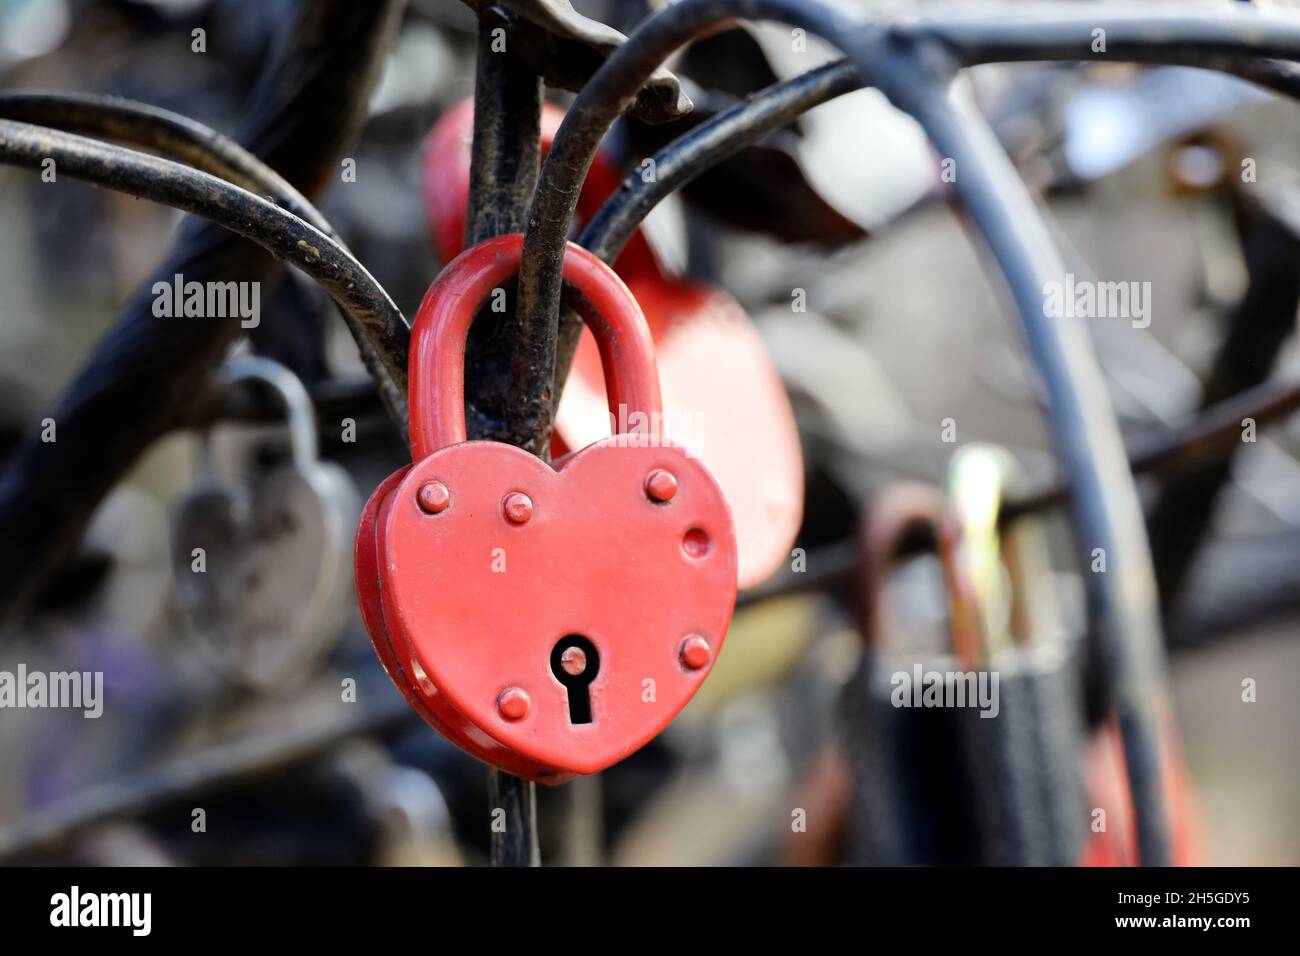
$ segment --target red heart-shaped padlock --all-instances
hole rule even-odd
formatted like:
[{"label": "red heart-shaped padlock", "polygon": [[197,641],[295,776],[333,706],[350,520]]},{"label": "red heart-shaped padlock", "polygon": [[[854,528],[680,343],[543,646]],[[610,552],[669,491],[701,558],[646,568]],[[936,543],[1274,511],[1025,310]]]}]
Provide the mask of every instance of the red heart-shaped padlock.
[{"label": "red heart-shaped padlock", "polygon": [[[462,404],[465,337],[479,307],[518,267],[522,238],[516,234],[481,243],[449,264],[424,298],[412,335],[410,367],[412,465],[390,477],[372,495],[359,526],[356,547],[357,589],[367,630],[389,675],[424,718],[464,750],[512,773],[549,783],[605,768],[639,748],[671,721],[698,688],[721,647],[735,601],[737,556],[730,509],[705,465],[649,430],[613,435],[562,459],[554,468],[520,449],[497,442],[467,442]],[[650,334],[635,300],[613,271],[583,249],[568,246],[564,277],[580,294],[579,311],[598,336],[614,420],[654,426],[662,413]]]}]

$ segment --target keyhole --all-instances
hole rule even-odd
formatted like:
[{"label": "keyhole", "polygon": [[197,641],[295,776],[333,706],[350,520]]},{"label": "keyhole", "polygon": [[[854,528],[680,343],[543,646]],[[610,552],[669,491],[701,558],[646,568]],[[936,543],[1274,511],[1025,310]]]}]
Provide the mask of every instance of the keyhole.
[{"label": "keyhole", "polygon": [[551,669],[556,678],[566,688],[571,724],[587,724],[592,722],[590,694],[589,689],[599,670],[599,655],[594,644],[587,638],[578,634],[571,634],[558,641],[551,654]]}]

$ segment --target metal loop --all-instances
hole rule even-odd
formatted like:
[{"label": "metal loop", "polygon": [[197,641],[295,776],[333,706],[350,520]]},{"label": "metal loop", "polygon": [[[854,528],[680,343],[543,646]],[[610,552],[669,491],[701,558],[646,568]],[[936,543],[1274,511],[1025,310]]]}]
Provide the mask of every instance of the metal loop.
[{"label": "metal loop", "polygon": [[222,385],[230,386],[249,381],[258,381],[270,387],[280,397],[289,427],[292,458],[298,470],[305,470],[319,460],[316,417],[309,395],[298,377],[283,365],[263,356],[241,355],[224,364],[219,372]]},{"label": "metal loop", "polygon": [[[418,462],[441,449],[467,440],[464,407],[464,356],[469,329],[492,290],[517,274],[524,237],[518,233],[489,239],[465,251],[445,267],[423,298],[412,334],[408,375],[410,386],[410,440],[413,461]],[[631,414],[640,412],[653,423],[663,411],[650,329],[634,297],[612,269],[586,250],[569,243],[564,260],[563,278],[581,294],[575,305],[595,337],[600,351],[611,413],[617,422],[632,421]]]},{"label": "metal loop", "polygon": [[972,584],[956,554],[961,531],[948,512],[946,500],[940,490],[922,482],[901,482],[887,487],[877,495],[865,517],[861,532],[861,558],[864,578],[862,582],[860,612],[862,633],[869,646],[877,650],[885,648],[884,592],[890,569],[902,551],[907,540],[919,532],[930,531],[934,536],[944,575],[950,621],[953,652],[965,668],[974,670],[978,661],[978,608]]}]

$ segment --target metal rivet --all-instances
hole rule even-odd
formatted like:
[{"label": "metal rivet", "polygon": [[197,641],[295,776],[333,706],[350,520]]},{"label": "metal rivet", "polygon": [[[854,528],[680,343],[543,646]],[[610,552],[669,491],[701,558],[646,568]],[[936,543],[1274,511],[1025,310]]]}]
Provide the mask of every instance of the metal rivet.
[{"label": "metal rivet", "polygon": [[533,503],[527,494],[520,492],[512,492],[506,496],[503,502],[503,510],[507,519],[514,524],[523,524],[531,519],[533,512]]},{"label": "metal rivet", "polygon": [[709,664],[712,654],[709,644],[703,636],[696,634],[687,637],[682,642],[679,649],[679,660],[684,667],[693,670],[700,670]]},{"label": "metal rivet", "polygon": [[449,489],[443,482],[434,480],[423,484],[417,492],[417,503],[424,512],[431,514],[437,514],[445,510],[450,504],[451,497]]},{"label": "metal rivet", "polygon": [[657,502],[666,503],[674,497],[678,489],[678,483],[676,477],[671,473],[662,469],[656,469],[650,473],[645,482],[645,491],[648,497]]},{"label": "metal rivet", "polygon": [[689,558],[699,560],[708,556],[711,547],[711,543],[708,533],[700,528],[691,528],[682,537],[682,549]]},{"label": "metal rivet", "polygon": [[526,692],[516,687],[508,687],[499,694],[496,703],[498,712],[502,718],[512,721],[518,721],[527,715],[530,707],[530,699]]}]

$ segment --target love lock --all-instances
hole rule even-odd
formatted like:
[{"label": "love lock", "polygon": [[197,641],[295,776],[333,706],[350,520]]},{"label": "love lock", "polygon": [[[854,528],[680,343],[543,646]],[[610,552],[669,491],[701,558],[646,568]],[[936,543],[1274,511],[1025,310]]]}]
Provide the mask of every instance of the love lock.
[{"label": "love lock", "polygon": [[[490,293],[517,273],[523,236],[511,235],[482,242],[448,264],[422,301],[412,334],[410,358],[410,434],[413,463],[378,486],[364,509],[355,548],[357,590],[365,624],[388,673],[418,713],[462,749],[511,773],[548,783],[602,770],[632,753],[660,732],[696,692],[720,651],[735,602],[737,553],[731,512],[716,481],[702,463],[652,432],[615,433],[550,465],[522,450],[499,442],[465,440],[463,360],[469,326]],[[614,272],[585,250],[569,244],[563,278],[576,289],[580,314],[597,336],[612,409],[633,409],[650,423],[662,410],[651,336],[636,301]]]},{"label": "love lock", "polygon": [[217,478],[205,440],[205,474],[185,495],[173,512],[171,537],[173,576],[183,616],[213,664],[232,682],[260,691],[274,690],[303,676],[330,648],[346,626],[350,570],[346,540],[360,498],[345,470],[318,457],[315,417],[308,396],[297,378],[283,366],[263,357],[247,356],[231,360],[220,372],[223,386],[250,380],[262,381],[278,393],[288,416],[292,461],[259,478],[243,480]]},{"label": "love lock", "polygon": [[[802,454],[795,420],[785,388],[758,331],[741,305],[723,289],[666,275],[642,231],[636,231],[614,265],[619,275],[626,281],[646,317],[654,343],[667,415],[657,430],[688,447],[710,467],[733,509],[739,553],[738,584],[742,589],[758,585],[787,560],[802,519],[803,493]],[[424,170],[425,198],[436,246],[445,261],[462,249],[470,178],[473,102],[469,99],[447,111],[427,139]],[[594,442],[609,430],[601,359],[590,331],[583,334],[556,413],[554,453],[559,455]],[[577,209],[578,219],[589,219],[619,186],[621,177],[607,155],[598,152],[585,181]],[[541,117],[542,152],[547,152],[565,113],[548,103]]]},{"label": "love lock", "polygon": [[[848,862],[859,865],[971,865],[979,862],[977,832],[967,796],[974,776],[962,751],[962,715],[952,707],[917,706],[923,685],[941,689],[940,703],[965,673],[973,671],[978,650],[978,612],[967,571],[956,559],[958,531],[947,515],[945,498],[938,489],[916,481],[885,486],[875,497],[861,527],[861,574],[857,615],[866,646],[857,671],[844,688],[839,705],[850,782],[846,825]],[[933,539],[937,547],[948,616],[947,634],[938,642],[904,641],[887,597],[894,569],[908,542],[920,536]]]}]

